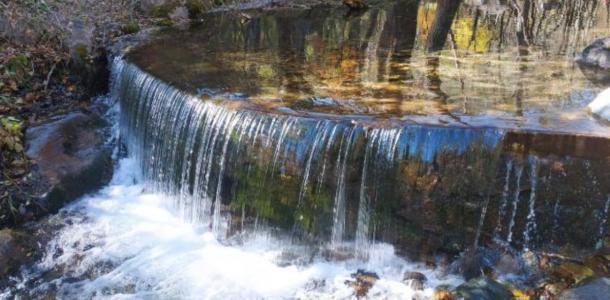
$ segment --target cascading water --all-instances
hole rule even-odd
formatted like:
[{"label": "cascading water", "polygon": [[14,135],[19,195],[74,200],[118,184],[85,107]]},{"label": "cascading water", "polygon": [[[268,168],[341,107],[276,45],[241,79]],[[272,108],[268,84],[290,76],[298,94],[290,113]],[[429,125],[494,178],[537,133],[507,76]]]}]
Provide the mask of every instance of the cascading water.
[{"label": "cascading water", "polygon": [[[156,191],[178,196],[176,205],[187,219],[205,224],[220,237],[241,228],[260,222],[280,228],[292,228],[294,237],[317,240],[336,250],[350,248],[356,257],[367,258],[367,250],[376,239],[392,241],[404,234],[395,216],[397,211],[407,220],[422,212],[409,212],[412,208],[432,205],[432,193],[453,194],[468,182],[470,175],[465,173],[454,178],[438,179],[460,170],[471,173],[471,166],[477,166],[477,180],[489,180],[503,162],[503,188],[497,201],[493,195],[494,186],[472,185],[482,193],[492,196],[479,198],[479,217],[471,221],[475,234],[468,239],[478,242],[485,225],[484,217],[490,209],[497,210],[498,219],[492,228],[492,235],[505,235],[506,241],[514,246],[528,248],[533,240],[539,240],[536,221],[539,159],[531,153],[525,161],[518,162],[510,155],[504,155],[499,146],[506,137],[503,129],[410,124],[398,121],[381,123],[335,118],[319,118],[252,107],[241,98],[224,97],[213,100],[204,100],[177,89],[123,60],[116,60],[114,69],[117,76],[117,93],[121,101],[121,125],[129,150],[140,163],[144,176]],[[519,213],[523,168],[529,169],[530,190],[527,213],[523,216]],[[447,210],[441,206],[431,206],[438,211],[426,218],[433,221],[436,214]],[[523,239],[515,242],[515,230],[524,232]],[[231,222],[236,215],[239,222]]]},{"label": "cascading water", "polygon": [[346,211],[345,206],[346,190],[346,176],[350,145],[352,143],[355,130],[351,129],[344,131],[339,148],[340,153],[337,157],[336,164],[337,187],[334,199],[333,216],[333,220],[331,240],[333,248],[340,247],[344,237],[345,217]]},{"label": "cascading water", "polygon": [[[536,251],[536,246],[578,245],[589,249],[607,237],[608,193],[608,131],[577,110],[570,118],[556,118],[565,106],[585,103],[582,78],[566,78],[578,88],[542,96],[530,88],[515,102],[513,88],[537,83],[549,73],[556,81],[568,69],[551,64],[541,73],[528,73],[526,60],[514,61],[501,51],[497,59],[503,66],[496,75],[496,60],[484,68],[478,63],[485,53],[453,52],[456,62],[447,64],[447,56],[423,57],[416,45],[417,19],[417,2],[397,1],[350,18],[324,10],[286,17],[281,13],[253,14],[247,22],[231,15],[209,16],[191,30],[169,32],[113,61],[112,95],[119,101],[121,141],[127,145],[128,158],[121,159],[112,185],[65,210],[69,220],[51,244],[43,261],[31,269],[26,269],[16,285],[34,289],[36,296],[52,291],[65,298],[130,295],[139,298],[250,298],[290,299],[349,298],[354,291],[343,283],[359,268],[374,271],[381,277],[369,294],[373,298],[411,298],[431,295],[434,285],[461,283],[458,279],[409,263],[395,254],[428,260],[438,255],[452,257],[473,247],[481,249],[497,241],[513,254],[522,249]],[[422,292],[402,280],[405,271],[422,271],[428,279]],[[522,71],[516,77],[503,65]],[[465,71],[473,80],[459,79]],[[507,79],[508,84],[493,82],[497,78]],[[553,107],[561,96],[562,109]]]},{"label": "cascading water", "polygon": [[538,176],[537,172],[538,172],[537,160],[534,156],[530,160],[530,192],[529,203],[528,208],[529,210],[526,221],[526,226],[524,234],[524,246],[527,251],[530,246],[531,241],[536,229],[536,215],[535,208],[536,196],[537,180]]},{"label": "cascading water", "polygon": [[518,205],[520,201],[521,187],[521,178],[523,171],[523,166],[519,165],[516,170],[516,185],[512,205],[512,211],[510,220],[508,228],[506,241],[510,244],[512,242],[513,234],[513,228],[515,225],[515,218],[517,213]]},{"label": "cascading water", "polygon": [[601,212],[599,232],[598,234],[599,236],[599,240],[596,246],[598,248],[600,248],[603,244],[603,239],[608,232],[607,225],[609,215],[610,211],[610,195],[608,195],[602,211]]},{"label": "cascading water", "polygon": [[510,192],[510,184],[511,172],[513,169],[513,160],[509,159],[506,164],[506,174],[504,178],[504,186],[502,190],[502,194],[501,203],[498,212],[497,222],[496,227],[494,231],[494,237],[497,238],[499,237],[502,227],[502,221],[506,215],[506,211],[508,204],[508,200]]}]

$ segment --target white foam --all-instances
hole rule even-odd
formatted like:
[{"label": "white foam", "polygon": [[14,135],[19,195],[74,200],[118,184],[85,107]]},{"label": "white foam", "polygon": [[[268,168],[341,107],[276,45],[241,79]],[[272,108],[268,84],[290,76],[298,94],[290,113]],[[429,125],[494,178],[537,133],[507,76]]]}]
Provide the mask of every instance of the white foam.
[{"label": "white foam", "polygon": [[[264,232],[252,234],[239,244],[217,240],[209,229],[183,221],[171,208],[172,199],[160,194],[147,192],[145,186],[138,180],[136,163],[129,159],[123,159],[112,183],[97,194],[83,199],[67,209],[75,216],[75,221],[63,229],[51,242],[44,257],[35,268],[40,275],[49,270],[59,270],[62,274],[51,281],[40,283],[33,271],[24,275],[26,281],[37,282],[32,294],[40,295],[51,285],[59,286],[58,298],[168,299],[341,299],[353,297],[353,290],[344,283],[359,267],[376,272],[381,278],[369,293],[370,298],[408,299],[417,293],[427,297],[433,293],[433,287],[439,284],[459,284],[460,280],[454,277],[441,277],[433,270],[414,265],[396,256],[392,246],[385,244],[373,245],[368,262],[353,260],[338,262],[329,262],[321,258],[315,258],[307,264],[278,264],[279,258],[286,251],[298,251],[298,247]],[[415,270],[424,273],[429,279],[427,289],[416,293],[401,281],[404,272]]]}]

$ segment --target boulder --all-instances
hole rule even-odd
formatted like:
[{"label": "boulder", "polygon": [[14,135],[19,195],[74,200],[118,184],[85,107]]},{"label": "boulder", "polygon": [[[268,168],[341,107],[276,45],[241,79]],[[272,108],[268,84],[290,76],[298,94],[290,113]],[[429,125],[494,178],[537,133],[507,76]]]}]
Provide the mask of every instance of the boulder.
[{"label": "boulder", "polygon": [[366,296],[368,292],[373,286],[379,278],[377,274],[373,272],[369,272],[364,270],[359,269],[356,273],[351,274],[351,277],[355,280],[349,280],[345,281],[345,284],[353,288],[357,297],[362,297]]},{"label": "boulder", "polygon": [[38,217],[56,211],[67,203],[85,194],[96,190],[109,182],[111,178],[113,169],[110,147],[105,143],[106,139],[103,129],[106,128],[106,122],[96,113],[75,112],[55,118],[49,122],[39,126],[29,128],[26,132],[26,153],[35,166],[34,178],[35,186],[34,193],[38,195],[37,206],[27,208],[26,213],[33,217]]},{"label": "boulder", "polygon": [[596,83],[602,84],[610,82],[610,72],[607,71],[610,69],[610,37],[596,39],[592,44],[586,47],[576,59],[576,61],[585,75],[592,81]]},{"label": "boulder", "polygon": [[494,280],[486,277],[478,277],[480,278],[473,279],[457,287],[454,292],[454,296],[459,299],[474,300],[486,300],[490,299],[499,300],[508,300],[512,299],[512,294],[506,287]]},{"label": "boulder", "polygon": [[69,66],[74,78],[83,85],[90,96],[94,96],[106,93],[108,87],[109,75],[106,53],[104,49],[100,49],[96,44],[96,27],[88,22],[76,19],[69,22],[67,36],[64,43],[70,54],[70,61]]},{"label": "boulder", "polygon": [[561,293],[557,299],[560,300],[606,300],[610,298],[610,278],[598,278],[582,285],[579,287],[566,290]]},{"label": "boulder", "polygon": [[606,89],[599,94],[597,96],[588,106],[588,108],[592,114],[606,121],[610,121],[610,89]]},{"label": "boulder", "polygon": [[13,230],[9,229],[0,230],[0,278],[1,278],[17,270],[22,263],[25,259],[27,254],[27,250],[22,247],[18,242],[19,238],[17,233]]},{"label": "boulder", "polygon": [[179,6],[172,10],[172,11],[169,15],[169,17],[174,23],[179,24],[184,24],[189,22],[189,13],[186,7],[183,6]]},{"label": "boulder", "polygon": [[510,253],[504,253],[500,258],[498,262],[495,267],[496,271],[501,274],[519,274],[522,272],[522,268],[519,260],[511,255]]},{"label": "boulder", "polygon": [[598,39],[584,49],[582,53],[575,60],[581,65],[594,67],[598,67],[604,69],[610,69],[610,37]]},{"label": "boulder", "polygon": [[419,272],[406,272],[403,276],[403,281],[411,288],[415,290],[423,290],[424,286],[427,281],[427,277],[423,274]]},{"label": "boulder", "polygon": [[552,276],[559,279],[563,282],[570,284],[577,284],[590,277],[594,276],[594,271],[590,268],[582,264],[575,262],[570,261],[566,261],[561,264],[555,267],[551,272]]},{"label": "boulder", "polygon": [[499,253],[491,249],[480,248],[476,250],[470,249],[466,250],[457,260],[453,262],[450,268],[450,272],[459,274],[467,280],[486,275],[492,271],[500,257]]}]

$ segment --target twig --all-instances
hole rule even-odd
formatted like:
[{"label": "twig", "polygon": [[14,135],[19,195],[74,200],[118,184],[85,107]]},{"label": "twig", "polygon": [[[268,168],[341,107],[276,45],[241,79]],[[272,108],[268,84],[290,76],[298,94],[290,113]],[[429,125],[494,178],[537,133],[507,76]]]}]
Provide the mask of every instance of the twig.
[{"label": "twig", "polygon": [[56,67],[57,63],[56,61],[51,68],[51,69],[47,75],[46,79],[44,83],[44,87],[43,91],[45,91],[46,92],[48,85],[50,81],[50,79]]}]

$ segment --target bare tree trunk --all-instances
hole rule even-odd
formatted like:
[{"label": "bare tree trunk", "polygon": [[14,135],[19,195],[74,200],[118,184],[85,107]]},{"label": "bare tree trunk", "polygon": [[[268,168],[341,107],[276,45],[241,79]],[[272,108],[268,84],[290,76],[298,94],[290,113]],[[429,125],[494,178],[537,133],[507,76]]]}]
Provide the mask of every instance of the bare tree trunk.
[{"label": "bare tree trunk", "polygon": [[444,47],[448,34],[461,2],[461,0],[437,0],[437,8],[434,20],[428,36],[426,48],[427,52],[433,52],[441,50]]}]

